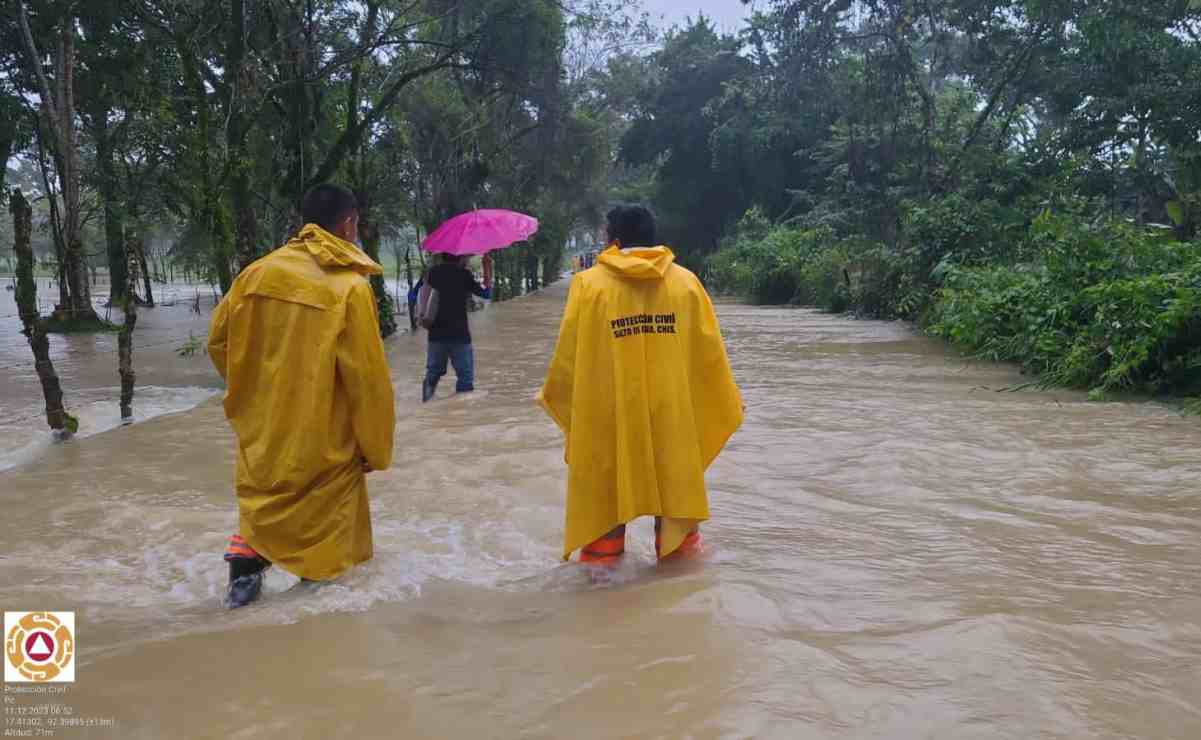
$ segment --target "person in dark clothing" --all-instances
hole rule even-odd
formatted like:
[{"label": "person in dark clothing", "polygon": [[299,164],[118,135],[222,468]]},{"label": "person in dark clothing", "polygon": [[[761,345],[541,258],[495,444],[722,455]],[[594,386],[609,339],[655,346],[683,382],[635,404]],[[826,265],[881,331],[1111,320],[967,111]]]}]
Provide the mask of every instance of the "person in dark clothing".
[{"label": "person in dark clothing", "polygon": [[423,402],[429,401],[434,395],[438,382],[446,374],[448,362],[453,365],[456,375],[456,391],[462,393],[474,391],[474,356],[467,313],[467,303],[471,294],[487,299],[491,296],[490,285],[480,285],[459,256],[445,255],[442,262],[429,271],[427,282],[432,291],[436,291],[436,314],[426,317],[429,333],[426,376],[423,385]]},{"label": "person in dark clothing", "polygon": [[423,274],[414,285],[411,286],[407,298],[410,322],[412,332],[416,332],[419,324],[418,321],[417,304],[421,289],[427,277]]}]

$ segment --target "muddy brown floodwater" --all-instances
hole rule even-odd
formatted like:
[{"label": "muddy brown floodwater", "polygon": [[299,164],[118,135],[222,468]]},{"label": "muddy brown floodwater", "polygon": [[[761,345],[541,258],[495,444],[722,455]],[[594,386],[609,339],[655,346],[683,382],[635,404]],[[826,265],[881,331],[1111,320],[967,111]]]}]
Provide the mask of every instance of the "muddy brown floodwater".
[{"label": "muddy brown floodwater", "polygon": [[234,524],[233,446],[206,357],[180,358],[174,347],[206,322],[181,305],[139,319],[142,422],[115,429],[117,374],[111,338],[79,338],[54,343],[69,400],[85,398],[85,438],[58,445],[45,444],[36,383],[11,319],[0,327],[0,451],[10,467],[0,474],[0,603],[8,610],[75,610],[80,660],[68,700],[78,716],[114,718],[115,728],[60,730],[61,737],[168,738],[1015,738],[1201,738],[1201,423],[1151,403],[1095,404],[1072,392],[994,392],[1022,380],[1011,368],[966,362],[900,324],[863,322],[805,311],[723,304],[718,307],[747,408],[746,424],[710,472],[713,519],[705,528],[709,552],[705,560],[655,568],[648,522],[638,525],[615,584],[594,588],[573,565],[558,562],[565,478],[558,430],[533,404],[554,340],[566,290],[564,285],[475,314],[479,393],[418,404],[423,345],[418,337],[389,340],[399,417],[394,469],[370,477],[377,557],[334,583],[312,588],[272,571],[262,603],[230,614],[218,607],[225,576],[220,551]]}]

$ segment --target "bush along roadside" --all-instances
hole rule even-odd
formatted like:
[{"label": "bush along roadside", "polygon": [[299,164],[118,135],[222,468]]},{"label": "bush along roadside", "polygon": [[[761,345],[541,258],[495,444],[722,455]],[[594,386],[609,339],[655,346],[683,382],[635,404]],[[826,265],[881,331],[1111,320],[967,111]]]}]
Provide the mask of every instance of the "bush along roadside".
[{"label": "bush along roadside", "polygon": [[1170,230],[1138,227],[1118,220],[1093,225],[1075,215],[1045,212],[1030,220],[990,202],[959,202],[954,196],[907,211],[901,244],[895,248],[856,238],[840,238],[828,229],[769,225],[753,211],[708,263],[708,279],[717,291],[739,294],[759,303],[804,305],[871,318],[917,321],[927,332],[983,359],[1018,363],[1041,384],[1089,389],[1097,399],[1119,391],[1182,397],[1193,412],[1201,407],[1201,338],[1201,242],[1176,242]]},{"label": "bush along roadside", "polygon": [[906,207],[900,230],[904,236],[896,248],[859,236],[838,236],[829,226],[805,227],[769,224],[759,211],[752,209],[707,264],[707,279],[717,291],[743,296],[756,303],[807,305],[834,312],[850,312],[865,318],[921,320],[928,311],[948,267],[1011,263],[1021,258],[1023,246],[1020,236],[1026,225],[1018,212],[989,200],[972,200],[956,194]]},{"label": "bush along roadside", "polygon": [[1098,395],[1116,391],[1133,391],[1186,396],[1201,393],[1201,244],[1172,241],[1168,235],[1115,222],[1093,229],[1069,217],[1044,214],[1034,221],[1029,236],[1039,258],[1027,265],[948,269],[929,318],[928,331],[988,359],[1019,362],[1027,371],[1038,374],[1042,383],[1092,389]]}]

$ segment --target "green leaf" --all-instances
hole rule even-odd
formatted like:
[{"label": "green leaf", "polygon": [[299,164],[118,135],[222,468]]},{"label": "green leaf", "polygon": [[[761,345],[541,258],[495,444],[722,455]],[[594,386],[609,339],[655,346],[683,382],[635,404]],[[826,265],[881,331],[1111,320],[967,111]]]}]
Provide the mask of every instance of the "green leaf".
[{"label": "green leaf", "polygon": [[[1169,216],[1176,226],[1182,226],[1185,221],[1185,209],[1183,204],[1178,200],[1171,200],[1166,205],[1166,209]],[[1194,2],[1201,3],[1201,0],[1194,0]]]}]

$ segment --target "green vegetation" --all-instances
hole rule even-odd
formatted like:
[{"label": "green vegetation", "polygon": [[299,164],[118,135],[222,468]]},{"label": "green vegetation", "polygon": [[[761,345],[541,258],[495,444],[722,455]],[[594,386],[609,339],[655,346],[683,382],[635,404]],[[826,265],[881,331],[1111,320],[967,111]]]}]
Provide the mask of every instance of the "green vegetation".
[{"label": "green vegetation", "polygon": [[[603,209],[619,114],[597,87],[606,59],[638,44],[647,32],[631,15],[630,0],[481,0],[469,2],[390,0],[320,0],[278,3],[256,0],[66,1],[12,0],[0,20],[0,187],[9,176],[29,197],[35,210],[33,248],[61,277],[55,306],[84,318],[93,315],[88,275],[105,265],[117,304],[127,288],[125,253],[133,251],[148,295],[151,275],[178,270],[226,289],[244,266],[284,242],[299,226],[298,204],[308,187],[332,179],[353,188],[359,200],[361,245],[374,259],[398,240],[406,244],[396,261],[410,267],[419,238],[449,217],[476,207],[508,208],[534,214],[544,224],[538,238],[507,251],[496,267],[500,296],[518,295],[556,275],[568,236],[593,231]],[[384,334],[394,331],[396,310],[382,280],[374,280]]]},{"label": "green vegetation", "polygon": [[1182,242],[1119,222],[1091,228],[1072,217],[1046,214],[1038,217],[1028,236],[1036,255],[1029,263],[971,268],[949,268],[930,315],[930,331],[987,358],[1019,362],[1049,383],[1091,388],[1100,393],[1127,390],[1183,394],[1201,393],[1201,242]]},{"label": "green vegetation", "polygon": [[[55,275],[57,313],[90,320],[89,275],[105,264],[119,295],[131,253],[149,298],[151,277],[183,273],[226,288],[244,265],[285,240],[297,224],[296,204],[309,185],[332,178],[353,187],[360,198],[362,246],[395,278],[415,281],[423,265],[415,245],[444,219],[475,206],[509,208],[537,215],[542,227],[535,239],[495,256],[495,296],[504,300],[556,278],[567,243],[592,247],[606,206],[617,199],[650,202],[659,218],[663,240],[714,287],[764,303],[795,303],[870,317],[910,320],[975,355],[1019,363],[1042,382],[1089,388],[1098,399],[1129,391],[1189,396],[1200,393],[1198,279],[1201,230],[1201,0],[763,0],[738,33],[721,34],[703,17],[661,35],[639,17],[635,0],[483,0],[479,2],[184,0],[153,2],[15,0],[0,24],[0,148],[4,175],[33,197],[32,250]],[[403,310],[376,279],[382,329],[390,333]]]},{"label": "green vegetation", "polygon": [[[1201,242],[1179,242],[1166,230],[1148,230],[1119,220],[1090,225],[1075,216],[1044,212],[1011,240],[977,256],[931,248],[935,239],[897,250],[867,240],[837,237],[827,228],[766,227],[743,223],[737,238],[710,260],[710,278],[717,288],[738,291],[762,303],[794,303],[876,318],[901,318],[919,321],[929,333],[948,340],[983,359],[1019,362],[1026,371],[1039,375],[1043,383],[1095,389],[1099,400],[1109,392],[1130,390],[1184,395],[1201,393]],[[987,243],[987,235],[1019,228],[995,228],[999,222],[991,218],[976,244]]]},{"label": "green vegetation", "polygon": [[176,349],[176,354],[181,357],[187,358],[207,354],[204,338],[197,337],[191,332],[189,332],[189,337],[181,346]]},{"label": "green vegetation", "polygon": [[834,238],[828,230],[775,227],[761,239],[741,238],[714,256],[710,264],[713,283],[766,303],[793,303],[876,318],[916,319],[932,335],[944,338],[980,358],[1020,363],[1026,371],[1040,375],[1040,383],[1093,389],[1099,401],[1115,390],[1186,395],[1201,394],[1201,242],[1182,242],[1117,221],[1093,227],[1049,212],[1039,216],[1019,247],[1032,255],[1029,261],[971,266],[948,257],[927,271],[920,249],[895,251],[869,241]]},{"label": "green vegetation", "polygon": [[42,330],[48,334],[110,333],[120,332],[121,326],[104,320],[93,315],[76,316],[62,313],[56,313],[41,319]]},{"label": "green vegetation", "polygon": [[763,303],[792,303],[875,318],[910,320],[976,356],[1019,363],[1040,382],[1090,389],[1095,399],[1129,391],[1190,396],[1201,391],[1201,106],[1201,3],[1167,0],[1100,2],[942,0],[934,3],[771,0],[738,36],[719,35],[704,18],[667,36],[662,49],[641,59],[629,79],[631,120],[620,153],[628,168],[618,192],[651,200],[683,262],[701,271],[712,287]]}]

